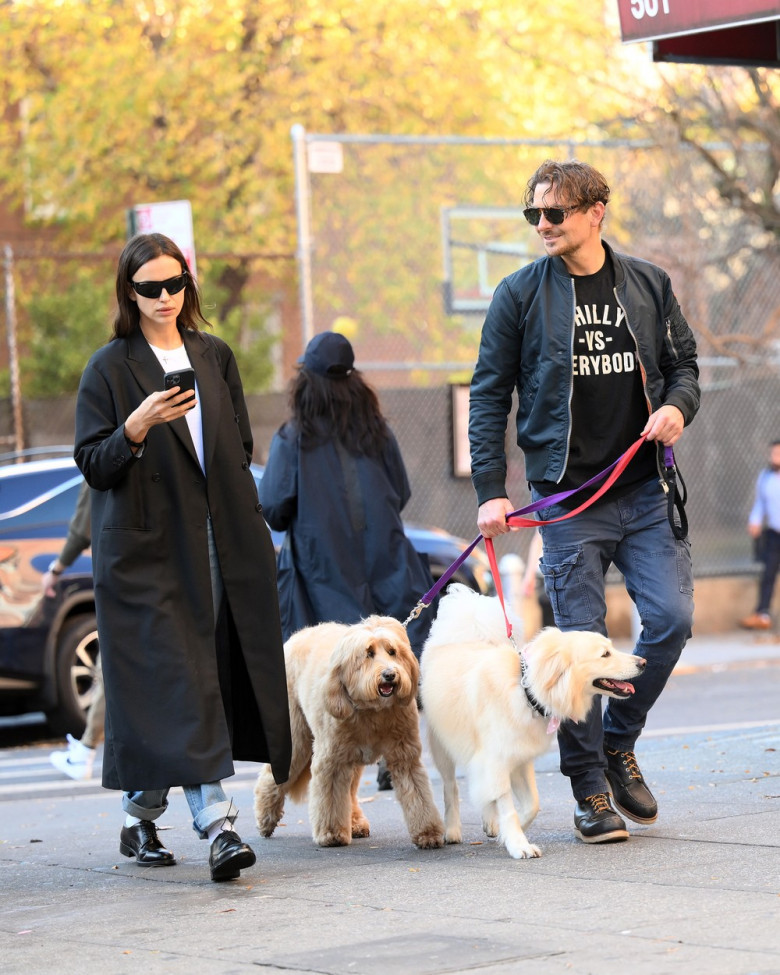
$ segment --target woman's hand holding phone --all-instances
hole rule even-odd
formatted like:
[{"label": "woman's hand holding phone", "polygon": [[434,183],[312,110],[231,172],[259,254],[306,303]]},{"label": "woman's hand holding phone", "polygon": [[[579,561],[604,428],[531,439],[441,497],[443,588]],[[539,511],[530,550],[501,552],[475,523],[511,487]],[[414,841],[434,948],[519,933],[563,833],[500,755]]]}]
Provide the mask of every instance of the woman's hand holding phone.
[{"label": "woman's hand holding phone", "polygon": [[130,441],[143,442],[152,426],[168,423],[185,415],[196,405],[195,394],[195,378],[194,369],[188,368],[166,374],[164,383],[166,387],[163,391],[152,393],[125,420],[125,435]]}]

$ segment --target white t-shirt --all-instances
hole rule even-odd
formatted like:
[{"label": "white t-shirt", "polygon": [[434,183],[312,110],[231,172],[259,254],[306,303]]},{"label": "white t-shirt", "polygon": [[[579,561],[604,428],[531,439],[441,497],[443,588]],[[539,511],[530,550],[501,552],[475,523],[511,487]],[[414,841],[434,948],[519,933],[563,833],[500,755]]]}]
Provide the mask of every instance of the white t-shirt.
[{"label": "white t-shirt", "polygon": [[[195,380],[195,390],[196,404],[185,416],[196,453],[202,468],[205,474],[205,466],[203,442],[202,417],[198,384]],[[160,349],[150,344],[150,347],[160,362],[165,372],[169,372],[192,367],[183,343],[179,348],[171,350]]]}]

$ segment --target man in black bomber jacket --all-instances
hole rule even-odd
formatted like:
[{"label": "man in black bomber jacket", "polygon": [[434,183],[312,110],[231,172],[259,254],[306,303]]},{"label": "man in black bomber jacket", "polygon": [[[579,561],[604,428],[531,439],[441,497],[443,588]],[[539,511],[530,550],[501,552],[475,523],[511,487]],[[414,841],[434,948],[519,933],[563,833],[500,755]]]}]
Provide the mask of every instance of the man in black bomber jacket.
[{"label": "man in black bomber jacket", "polygon": [[[663,478],[663,449],[675,444],[698,410],[700,397],[695,340],[675,298],[667,273],[650,263],[614,252],[600,237],[610,190],[602,174],[580,161],[546,161],[527,182],[525,215],[540,237],[547,255],[502,280],[487,312],[471,389],[469,430],[473,480],[479,503],[478,526],[485,538],[509,531],[505,516],[516,508],[507,497],[504,442],[513,389],[518,393],[517,434],[534,500],[578,488],[614,461],[641,436],[646,440],[615,484],[590,508],[568,520],[541,526],[543,553],[540,565],[559,629],[606,632],[605,573],[612,562],[622,573],[643,625],[634,653],[647,659],[647,669],[624,698],[609,697],[603,717],[599,697],[585,723],[565,723],[559,731],[561,769],[570,779],[575,800],[575,833],[586,843],[614,842],[629,838],[622,815],[644,824],[657,819],[657,804],[640,771],[633,751],[650,709],[659,696],[691,632],[693,580],[689,541],[676,539],[669,524]],[[587,499],[586,491],[540,509],[540,520],[557,519]]]}]

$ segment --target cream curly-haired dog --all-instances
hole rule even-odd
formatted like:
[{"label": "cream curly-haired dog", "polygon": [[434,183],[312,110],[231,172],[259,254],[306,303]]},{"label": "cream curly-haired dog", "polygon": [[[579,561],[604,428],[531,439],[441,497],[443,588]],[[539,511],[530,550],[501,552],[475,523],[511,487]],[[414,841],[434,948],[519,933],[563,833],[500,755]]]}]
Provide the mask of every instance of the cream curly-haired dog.
[{"label": "cream curly-haired dog", "polygon": [[644,658],[618,651],[606,637],[585,631],[563,632],[553,627],[546,628],[519,653],[506,636],[505,621],[498,597],[485,597],[460,584],[452,584],[442,599],[422,654],[421,693],[433,759],[442,777],[445,807],[446,843],[461,843],[462,833],[455,765],[464,767],[473,802],[481,810],[484,833],[501,841],[513,858],[540,857],[540,849],[528,841],[524,833],[540,809],[533,761],[550,747],[557,721],[583,721],[597,693],[625,699],[635,692],[629,681],[641,674],[646,665]]},{"label": "cream curly-haired dog", "polygon": [[314,841],[321,846],[344,846],[354,838],[369,837],[370,826],[356,797],[364,766],[385,757],[412,841],[420,848],[442,847],[444,826],[434,803],[430,781],[423,765],[416,696],[420,669],[402,625],[392,617],[370,616],[356,625],[325,623],[298,631],[284,644],[293,745],[290,773],[287,783],[276,785],[268,765],[261,768],[255,788],[255,818],[261,835],[271,836],[283,814],[286,795],[296,802],[304,801],[308,787],[310,821]]}]

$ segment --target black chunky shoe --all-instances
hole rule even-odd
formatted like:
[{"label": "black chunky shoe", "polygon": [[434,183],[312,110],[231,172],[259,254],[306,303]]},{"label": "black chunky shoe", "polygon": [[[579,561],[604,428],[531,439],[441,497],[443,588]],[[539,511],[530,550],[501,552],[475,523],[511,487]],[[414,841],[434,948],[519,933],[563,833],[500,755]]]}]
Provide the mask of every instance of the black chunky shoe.
[{"label": "black chunky shoe", "polygon": [[635,758],[634,752],[605,749],[607,764],[606,776],[609,784],[615,806],[623,815],[640,824],[650,824],[656,821],[658,812],[657,803],[644,780]]},{"label": "black chunky shoe", "polygon": [[590,796],[582,800],[578,800],[574,817],[575,833],[584,843],[606,843],[623,841],[628,839],[629,835],[624,822],[612,807],[609,795],[602,793]]},{"label": "black chunky shoe", "polygon": [[212,881],[217,882],[239,878],[240,870],[255,865],[256,857],[254,852],[234,831],[224,830],[216,836],[211,845],[209,860]]},{"label": "black chunky shoe", "polygon": [[174,855],[160,843],[154,822],[143,820],[131,827],[123,826],[120,835],[120,852],[127,857],[135,857],[137,864],[144,866],[163,866],[174,865],[176,861]]}]

